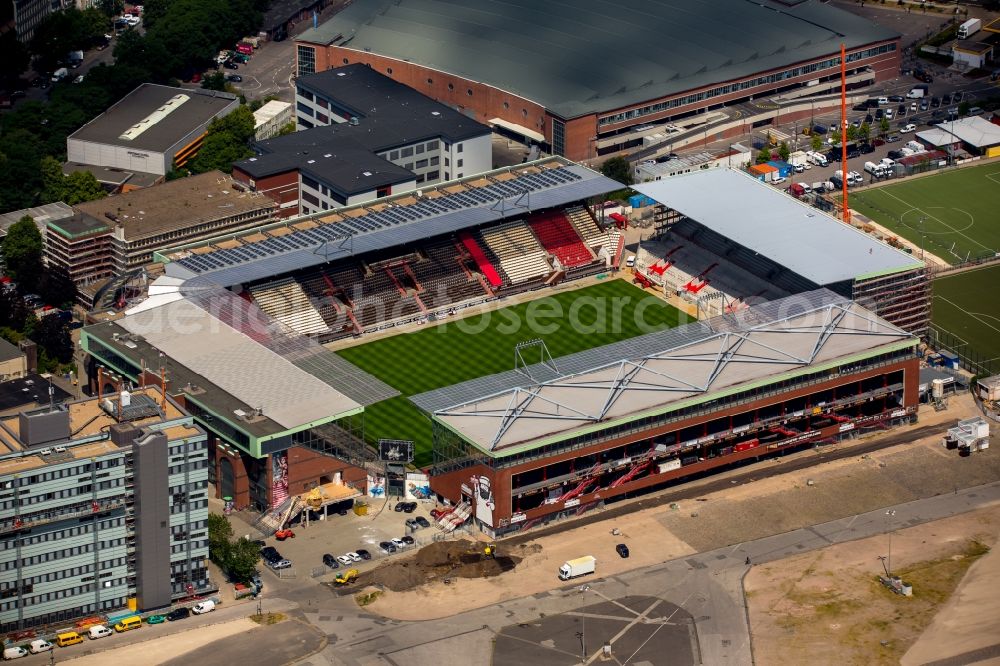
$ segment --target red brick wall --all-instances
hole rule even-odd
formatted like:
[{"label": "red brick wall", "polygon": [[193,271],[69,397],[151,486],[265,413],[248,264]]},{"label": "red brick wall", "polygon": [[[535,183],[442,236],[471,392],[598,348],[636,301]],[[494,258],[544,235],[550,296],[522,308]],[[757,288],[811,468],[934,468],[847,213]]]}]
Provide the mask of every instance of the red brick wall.
[{"label": "red brick wall", "polygon": [[289,494],[298,494],[305,492],[324,482],[329,482],[322,477],[328,477],[331,482],[336,473],[341,472],[344,483],[350,483],[363,489],[366,481],[366,474],[364,469],[353,466],[305,447],[296,446],[288,449],[288,460]]},{"label": "red brick wall", "polygon": [[[294,170],[255,180],[248,174],[238,168],[234,167],[232,174],[234,181],[241,184],[248,189],[263,193],[280,205],[296,201],[298,197],[298,172]],[[289,217],[299,213],[299,205],[279,209],[279,217]]]}]

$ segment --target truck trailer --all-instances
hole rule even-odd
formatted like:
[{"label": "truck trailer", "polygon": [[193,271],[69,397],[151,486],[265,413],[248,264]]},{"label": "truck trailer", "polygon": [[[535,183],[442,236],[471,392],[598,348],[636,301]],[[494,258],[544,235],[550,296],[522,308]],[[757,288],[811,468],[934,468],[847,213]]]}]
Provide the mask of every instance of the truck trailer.
[{"label": "truck trailer", "polygon": [[969,19],[959,26],[957,34],[957,39],[967,39],[979,31],[982,26],[981,19],[976,18]]},{"label": "truck trailer", "polygon": [[559,569],[559,578],[562,580],[569,580],[581,576],[594,573],[596,568],[596,558],[592,556],[586,556],[566,561]]}]

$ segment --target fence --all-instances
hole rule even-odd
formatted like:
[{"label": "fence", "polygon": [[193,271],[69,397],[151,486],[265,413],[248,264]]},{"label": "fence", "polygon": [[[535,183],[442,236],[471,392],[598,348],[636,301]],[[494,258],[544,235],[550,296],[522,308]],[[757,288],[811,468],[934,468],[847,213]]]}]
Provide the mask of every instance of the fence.
[{"label": "fence", "polygon": [[932,324],[929,330],[929,343],[934,349],[950,351],[958,356],[962,367],[976,375],[986,376],[1000,373],[1000,359],[994,358],[989,358],[984,354],[970,347],[968,343],[957,336]]}]

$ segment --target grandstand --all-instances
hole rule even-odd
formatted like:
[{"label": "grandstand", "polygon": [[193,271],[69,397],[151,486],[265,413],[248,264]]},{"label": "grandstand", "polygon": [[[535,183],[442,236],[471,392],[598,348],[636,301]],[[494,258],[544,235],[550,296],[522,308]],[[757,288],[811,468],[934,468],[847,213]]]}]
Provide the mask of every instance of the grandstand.
[{"label": "grandstand", "polygon": [[596,273],[617,265],[624,245],[618,230],[602,228],[587,206],[576,202],[618,187],[617,183],[564,160],[550,158],[367,204],[351,207],[172,252],[166,272],[193,285],[215,283],[239,288],[269,316],[301,334],[326,342],[397,324],[427,318],[443,310]]},{"label": "grandstand", "polygon": [[659,287],[697,305],[702,314],[712,315],[742,309],[753,303],[825,287],[859,303],[894,324],[919,336],[927,332],[930,310],[930,284],[925,263],[780,192],[742,172],[723,168],[695,172],[636,186],[637,190],[659,202],[675,221],[660,228],[656,244],[644,243],[644,250],[637,255],[638,281]]},{"label": "grandstand", "polygon": [[[556,518],[569,517],[610,501],[692,475],[912,421],[918,405],[918,339],[832,291],[823,289],[790,296],[739,311],[556,358],[554,364],[541,363],[433,390],[410,399],[432,418],[434,450],[431,489],[457,506],[471,505],[479,527],[492,536],[505,535]],[[469,489],[485,477],[494,493],[487,508]]]}]

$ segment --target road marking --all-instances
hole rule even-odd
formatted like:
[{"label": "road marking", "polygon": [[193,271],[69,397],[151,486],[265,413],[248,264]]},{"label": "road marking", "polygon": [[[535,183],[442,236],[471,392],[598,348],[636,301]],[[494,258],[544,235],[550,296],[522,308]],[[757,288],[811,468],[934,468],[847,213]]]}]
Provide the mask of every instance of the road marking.
[{"label": "road marking", "polygon": [[979,317],[980,313],[969,312],[957,304],[942,296],[937,295],[933,298],[942,300],[970,316],[986,327],[1000,333],[1000,328],[991,325]]},{"label": "road marking", "polygon": [[898,197],[883,187],[882,192],[887,195],[908,206],[923,213],[930,218],[936,220],[945,226],[951,229],[956,233],[966,238],[975,244],[989,251],[995,251],[987,246],[986,246],[956,229],[942,220]]},{"label": "road marking", "polygon": [[[659,605],[664,601],[661,599],[657,599],[644,611],[636,616],[633,620],[608,641],[608,644],[613,645],[633,627],[637,624],[646,620],[646,616]],[[603,656],[603,650],[598,650],[584,662],[585,666],[590,664],[599,658]],[[666,624],[664,622],[660,628]]]}]

